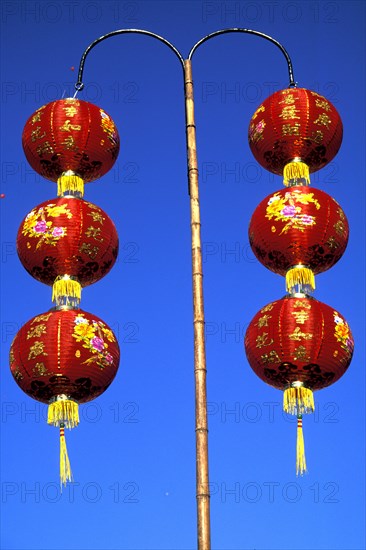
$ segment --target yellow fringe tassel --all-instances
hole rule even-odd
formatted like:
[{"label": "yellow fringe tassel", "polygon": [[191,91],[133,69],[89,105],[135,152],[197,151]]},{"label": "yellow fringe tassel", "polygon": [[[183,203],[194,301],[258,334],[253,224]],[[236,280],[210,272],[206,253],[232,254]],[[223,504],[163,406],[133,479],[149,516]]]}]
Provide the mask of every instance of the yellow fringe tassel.
[{"label": "yellow fringe tassel", "polygon": [[82,288],[80,284],[76,279],[72,279],[68,276],[61,276],[57,277],[53,285],[52,301],[56,301],[56,299],[62,296],[67,296],[75,298],[81,301],[81,292]]},{"label": "yellow fringe tassel", "polygon": [[302,423],[302,417],[303,416],[299,415],[297,425],[297,442],[296,465],[296,475],[302,475],[307,472],[306,465],[305,450]]},{"label": "yellow fringe tassel", "polygon": [[315,407],[314,402],[313,392],[309,389],[303,386],[299,387],[292,387],[287,388],[284,392],[284,396],[283,407],[284,411],[288,413],[293,415],[297,415],[308,414],[314,412]]},{"label": "yellow fringe tassel", "polygon": [[293,161],[284,166],[284,180],[283,182],[285,186],[289,186],[292,184],[297,183],[297,180],[305,180],[299,183],[306,185],[310,185],[310,181],[309,166],[301,161]]},{"label": "yellow fringe tassel", "polygon": [[72,172],[73,171],[69,171],[64,173],[61,177],[59,177],[57,181],[58,191],[58,196],[60,197],[64,195],[68,191],[72,192],[76,192],[80,193],[81,197],[84,195],[84,180]]},{"label": "yellow fringe tassel", "polygon": [[74,401],[70,399],[58,397],[55,401],[49,404],[48,411],[48,423],[55,426],[59,426],[64,425],[66,428],[71,429],[75,427],[79,424],[79,419],[78,404]]},{"label": "yellow fringe tassel", "polygon": [[65,436],[64,431],[64,426],[62,423],[60,426],[60,475],[61,489],[63,484],[65,487],[67,483],[72,481],[72,475],[70,463],[68,455]]},{"label": "yellow fringe tassel", "polygon": [[309,268],[302,266],[296,266],[289,269],[286,274],[286,288],[289,293],[293,287],[297,285],[309,285],[313,291],[316,287],[315,282],[315,277],[313,271]]}]

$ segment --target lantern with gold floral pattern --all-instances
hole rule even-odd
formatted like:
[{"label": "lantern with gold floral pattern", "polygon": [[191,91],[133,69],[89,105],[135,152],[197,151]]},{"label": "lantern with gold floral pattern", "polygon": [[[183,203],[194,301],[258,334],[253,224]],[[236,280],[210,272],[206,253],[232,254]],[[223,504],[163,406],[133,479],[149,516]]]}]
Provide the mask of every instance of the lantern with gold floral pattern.
[{"label": "lantern with gold floral pattern", "polygon": [[342,142],[343,130],[342,122],[337,111],[330,101],[316,92],[307,89],[294,87],[275,92],[262,103],[255,112],[250,122],[248,135],[250,148],[254,156],[261,166],[275,174],[284,175],[285,186],[295,183],[309,184],[309,173],[314,172],[322,168],[334,158],[338,151]]},{"label": "lantern with gold floral pattern", "polygon": [[120,142],[117,129],[111,117],[104,110],[89,102],[73,98],[67,98],[51,102],[41,107],[30,116],[25,125],[22,138],[24,152],[29,163],[36,172],[42,176],[58,183],[58,196],[75,191],[82,196],[84,183],[98,179],[109,171],[116,161],[119,151]]},{"label": "lantern with gold floral pattern", "polygon": [[17,249],[20,260],[25,268],[35,279],[49,285],[53,285],[53,300],[58,304],[66,305],[79,303],[81,296],[81,288],[91,284],[99,280],[108,273],[115,263],[118,253],[118,234],[112,221],[102,209],[91,203],[75,197],[62,197],[46,201],[32,209],[22,222],[19,229],[17,239]]},{"label": "lantern with gold floral pattern", "polygon": [[12,343],[10,353],[10,368],[17,385],[30,397],[48,405],[48,423],[60,428],[60,477],[63,484],[71,480],[71,472],[64,435],[64,428],[73,428],[79,424],[78,404],[87,402],[101,395],[112,382],[117,372],[120,354],[117,340],[109,326],[97,316],[79,309],[63,309],[51,311],[38,315],[30,320],[19,330]]},{"label": "lantern with gold floral pattern", "polygon": [[347,219],[340,205],[328,194],[320,190],[306,186],[293,186],[275,192],[266,197],[258,206],[254,212],[249,225],[249,239],[252,250],[259,261],[270,270],[286,277],[287,290],[291,292],[294,287],[301,285],[311,291],[315,289],[315,279],[314,275],[325,271],[333,266],[342,256],[347,246],[349,232]]},{"label": "lantern with gold floral pattern", "polygon": [[296,470],[299,475],[306,471],[306,466],[302,425],[302,415],[314,411],[313,391],[324,388],[336,382],[346,371],[352,359],[354,343],[350,329],[345,319],[339,312],[327,305],[313,298],[300,294],[286,297],[266,305],[254,316],[247,329],[245,337],[245,349],[248,361],[252,369],[264,382],[284,392],[284,411],[298,416],[298,432]]}]

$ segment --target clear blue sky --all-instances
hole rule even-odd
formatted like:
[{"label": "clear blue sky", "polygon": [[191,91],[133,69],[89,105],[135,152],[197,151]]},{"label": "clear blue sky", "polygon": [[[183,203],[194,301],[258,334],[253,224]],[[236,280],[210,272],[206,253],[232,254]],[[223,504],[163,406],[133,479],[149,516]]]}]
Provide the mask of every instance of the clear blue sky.
[{"label": "clear blue sky", "polygon": [[44,103],[72,94],[79,59],[86,46],[97,37],[118,28],[145,28],[166,37],[186,56],[193,44],[206,34],[225,27],[249,27],[274,36],[290,51],[298,84],[324,94],[338,109],[345,127],[342,148],[333,163],[312,177],[312,183],[336,198],[348,216],[351,234],[347,251],[338,264],[317,278],[316,298],[334,307],[349,321],[357,345],[350,369],[338,383],[316,394],[317,413],[303,420],[309,473],[299,480],[295,476],[295,424],[282,414],[282,394],[261,382],[247,365],[242,342],[246,326],[260,307],[284,295],[284,279],[263,268],[250,251],[246,230],[252,213],[263,197],[282,187],[282,179],[261,169],[251,155],[247,141],[248,122],[261,101],[272,92],[287,86],[287,67],[281,53],[270,43],[249,35],[225,35],[203,45],[193,60],[200,176],[206,312],[212,520],[212,547],[216,550],[359,550],[364,548],[365,318],[365,3],[360,1],[311,2],[175,1],[2,1],[1,6],[2,35],[1,162],[1,259],[1,383],[2,405],[1,429],[2,547],[7,550],[138,550],[190,550],[196,547],[194,396],[189,203],[187,191],[182,71],[173,53],[162,44],[145,36],[119,36],[101,44],[89,55],[84,72],[85,91],[78,96],[102,106],[114,119],[121,135],[121,152],[115,168],[100,180],[87,185],[85,197],[104,209],[114,220],[120,236],[120,257],[114,269],[101,281],[83,291],[82,307],[104,319],[118,333],[121,349],[121,368],[112,386],[101,398],[81,408],[81,426],[66,435],[75,483],[60,494],[58,482],[58,432],[44,421],[46,407],[28,398],[15,384],[8,368],[8,353],[12,338],[24,322],[51,307],[51,289],[32,279],[21,266],[15,251],[15,238],[21,220],[36,205],[56,195],[55,185],[37,176],[27,164],[21,146],[22,129],[28,117]]}]

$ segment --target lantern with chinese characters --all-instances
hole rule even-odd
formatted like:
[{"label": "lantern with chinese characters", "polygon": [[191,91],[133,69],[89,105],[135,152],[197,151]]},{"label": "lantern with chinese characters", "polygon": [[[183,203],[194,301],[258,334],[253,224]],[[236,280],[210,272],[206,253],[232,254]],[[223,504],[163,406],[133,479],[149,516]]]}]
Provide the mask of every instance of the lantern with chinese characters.
[{"label": "lantern with chinese characters", "polygon": [[115,336],[111,329],[99,317],[78,309],[53,310],[52,311],[38,315],[26,323],[19,331],[13,341],[10,352],[10,366],[13,377],[21,389],[29,396],[48,405],[48,423],[60,427],[60,475],[62,484],[71,480],[71,472],[64,435],[64,428],[73,428],[79,423],[78,404],[87,402],[101,395],[108,387],[116,375],[119,363],[119,347]]},{"label": "lantern with chinese characters", "polygon": [[118,234],[112,221],[102,209],[91,203],[75,197],[63,197],[46,201],[34,208],[25,218],[19,228],[17,240],[17,248],[19,257],[24,267],[34,278],[48,285],[53,285],[53,300],[66,306],[65,299],[76,303],[80,302],[81,288],[99,280],[110,271],[116,260],[118,252]]},{"label": "lantern with chinese characters", "polygon": [[53,101],[43,106],[30,116],[24,127],[22,139],[24,152],[29,163],[35,171],[45,178],[58,182],[58,195],[60,196],[66,192],[77,192],[82,195],[84,182],[93,181],[107,173],[113,166],[118,156],[120,143],[118,132],[112,119],[104,110],[91,103],[77,99],[69,98]]},{"label": "lantern with chinese characters", "polygon": [[325,271],[333,266],[342,256],[347,246],[349,232],[347,219],[339,204],[330,196],[323,191],[305,186],[293,186],[273,193],[265,198],[258,206],[253,214],[249,227],[249,239],[252,250],[259,261],[269,269],[286,277],[286,285],[289,292],[298,285],[306,286],[310,292],[315,289],[315,280],[314,275]]},{"label": "lantern with chinese characters", "polygon": [[249,127],[249,145],[254,156],[261,166],[275,174],[284,175],[284,185],[290,185],[295,182],[300,183],[309,183],[309,173],[319,170],[331,161],[337,153],[342,142],[343,128],[339,114],[330,101],[317,93],[303,88],[288,88],[277,92],[266,99],[258,108],[251,119]]},{"label": "lantern with chinese characters", "polygon": [[255,315],[248,327],[245,337],[245,349],[248,361],[252,369],[264,382],[284,392],[284,411],[298,416],[298,430],[296,470],[299,475],[306,471],[306,466],[302,425],[302,415],[314,411],[313,391],[324,388],[336,382],[346,371],[352,359],[354,343],[350,329],[345,319],[333,308],[313,298],[301,294],[293,296],[289,295],[265,306]]}]

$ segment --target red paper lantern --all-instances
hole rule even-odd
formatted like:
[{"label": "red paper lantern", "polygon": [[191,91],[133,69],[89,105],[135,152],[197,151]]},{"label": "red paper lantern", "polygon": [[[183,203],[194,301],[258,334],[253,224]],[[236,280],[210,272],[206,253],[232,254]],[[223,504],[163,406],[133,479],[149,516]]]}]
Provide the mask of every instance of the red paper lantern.
[{"label": "red paper lantern", "polygon": [[79,403],[85,403],[101,395],[108,387],[116,375],[119,363],[119,347],[115,336],[110,328],[98,317],[82,310],[56,310],[38,315],[26,323],[18,332],[12,344],[10,355],[11,371],[19,387],[31,397],[44,403],[48,403],[58,396],[63,395]]},{"label": "red paper lantern", "polygon": [[352,359],[354,343],[350,329],[345,319],[335,310],[326,304],[301,294],[283,298],[267,305],[256,314],[248,326],[245,337],[245,349],[248,361],[252,369],[264,382],[284,392],[284,411],[298,416],[297,473],[304,473],[306,467],[302,429],[302,415],[314,411],[313,391],[324,388],[336,382],[346,371]]},{"label": "red paper lantern", "polygon": [[22,139],[24,151],[27,159],[32,168],[43,177],[59,183],[59,195],[70,190],[83,191],[83,181],[88,182],[95,180],[108,172],[114,164],[118,156],[120,143],[118,132],[112,119],[104,110],[91,103],[77,99],[68,98],[51,102],[41,107],[29,118],[24,127]]},{"label": "red paper lantern", "polygon": [[52,311],[38,315],[26,323],[19,331],[15,337],[10,349],[10,369],[17,384],[26,394],[34,399],[48,404],[48,423],[60,427],[61,456],[60,473],[62,484],[71,479],[71,472],[64,435],[64,427],[72,428],[79,423],[78,404],[87,402],[101,395],[109,386],[116,375],[119,364],[119,347],[115,336],[111,329],[99,317],[81,310],[67,309]]},{"label": "red paper lantern", "polygon": [[33,209],[25,218],[19,228],[17,239],[17,248],[19,257],[24,267],[34,278],[48,285],[54,285],[53,299],[57,299],[63,296],[75,297],[80,300],[81,287],[89,285],[99,280],[110,271],[116,260],[118,253],[118,234],[112,221],[102,209],[87,201],[73,197],[66,197],[52,199],[44,202]]},{"label": "red paper lantern", "polygon": [[331,161],[337,153],[342,142],[343,126],[338,112],[329,100],[315,92],[302,88],[288,88],[277,92],[266,99],[258,108],[251,119],[249,127],[249,143],[252,153],[261,166],[276,174],[284,174],[285,184],[295,180],[305,183],[309,181],[309,173],[319,170]]},{"label": "red paper lantern", "polygon": [[349,233],[347,218],[338,203],[330,196],[323,191],[305,186],[294,186],[273,193],[265,198],[256,209],[249,224],[249,240],[253,251],[258,260],[269,269],[286,277],[288,292],[294,285],[306,284],[315,289],[314,274],[325,271],[334,265],[341,257],[346,249]]},{"label": "red paper lantern", "polygon": [[333,308],[313,298],[305,296],[287,296],[270,304],[260,310],[254,317],[248,327],[245,338],[245,349],[250,366],[262,380],[278,389],[285,390],[297,382],[312,391],[324,388],[337,381],[346,371],[351,361],[354,345],[352,335],[345,319]]}]

